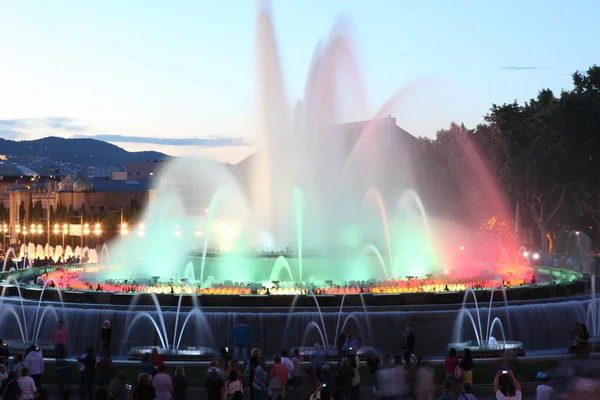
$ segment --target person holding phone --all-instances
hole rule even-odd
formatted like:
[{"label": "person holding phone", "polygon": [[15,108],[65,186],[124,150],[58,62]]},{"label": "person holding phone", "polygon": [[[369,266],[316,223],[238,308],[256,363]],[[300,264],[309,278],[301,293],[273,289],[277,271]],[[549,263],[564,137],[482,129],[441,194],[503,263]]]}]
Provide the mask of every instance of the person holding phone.
[{"label": "person holding phone", "polygon": [[[497,400],[522,400],[521,386],[511,370],[501,370],[497,372],[494,382],[494,390]],[[502,393],[499,382],[502,376],[506,376],[510,378],[511,382],[506,389],[506,394]]]}]

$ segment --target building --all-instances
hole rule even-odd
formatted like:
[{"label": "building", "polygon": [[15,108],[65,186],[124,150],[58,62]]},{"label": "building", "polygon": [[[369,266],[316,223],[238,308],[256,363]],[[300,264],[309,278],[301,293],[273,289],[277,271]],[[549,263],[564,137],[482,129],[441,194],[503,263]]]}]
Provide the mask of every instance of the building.
[{"label": "building", "polygon": [[154,179],[156,173],[158,169],[164,165],[163,163],[168,160],[152,160],[154,161],[138,162],[130,163],[126,165],[126,179],[135,180],[147,180]]},{"label": "building", "polygon": [[[44,175],[21,166],[0,166],[0,171],[12,173],[4,176],[0,183],[0,209],[9,210],[0,221],[1,228],[5,223],[9,228],[10,243],[18,242],[24,238],[19,238],[20,227],[34,223],[43,223],[45,233],[51,225],[78,222],[73,220],[75,215],[85,214],[87,220],[91,222],[100,220],[112,212],[121,212],[135,205],[136,209],[140,209],[148,203],[151,182],[147,180],[111,180],[104,178],[89,179],[82,177],[75,179],[70,176],[61,179],[52,175]],[[30,215],[34,209],[35,204],[35,215]],[[15,175],[19,171],[24,175]],[[60,209],[65,212],[59,214]],[[57,215],[61,215],[59,222]],[[52,220],[53,215],[56,220]]]}]

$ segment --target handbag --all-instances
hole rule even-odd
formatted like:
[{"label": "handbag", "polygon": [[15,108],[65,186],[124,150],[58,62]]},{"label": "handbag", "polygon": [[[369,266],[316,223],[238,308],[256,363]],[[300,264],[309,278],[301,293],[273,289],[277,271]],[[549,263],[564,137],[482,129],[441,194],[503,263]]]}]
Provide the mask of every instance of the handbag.
[{"label": "handbag", "polygon": [[454,375],[456,379],[461,379],[463,376],[463,372],[459,365],[457,365],[454,370]]},{"label": "handbag", "polygon": [[269,388],[272,389],[281,389],[282,387],[282,385],[279,376],[274,376],[269,382]]}]

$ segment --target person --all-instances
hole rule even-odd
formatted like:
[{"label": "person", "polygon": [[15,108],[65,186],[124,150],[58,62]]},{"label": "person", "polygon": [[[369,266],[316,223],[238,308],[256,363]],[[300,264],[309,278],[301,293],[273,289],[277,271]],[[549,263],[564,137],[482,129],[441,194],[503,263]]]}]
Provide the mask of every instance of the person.
[{"label": "person", "polygon": [[226,400],[232,400],[235,393],[239,391],[243,391],[243,387],[242,383],[237,374],[235,370],[230,370],[229,377],[225,385]]},{"label": "person", "polygon": [[171,377],[166,374],[166,367],[164,364],[160,364],[157,369],[158,373],[154,377],[152,381],[152,386],[154,387],[156,394],[156,400],[171,400],[171,393],[173,389],[173,382]]},{"label": "person", "polygon": [[244,374],[249,377],[249,382],[251,387],[250,394],[250,399],[254,400],[254,392],[252,389],[252,384],[254,380],[255,372],[259,364],[259,360],[261,353],[259,348],[253,348],[250,354],[249,362],[245,365],[245,369]]},{"label": "person", "polygon": [[185,375],[185,371],[182,365],[178,365],[175,371],[175,374],[173,378],[173,400],[186,400],[187,396],[187,392],[189,384],[187,377]]},{"label": "person", "polygon": [[34,400],[37,389],[33,380],[29,375],[27,368],[23,368],[21,372],[21,376],[18,380],[18,384],[21,392],[20,400]]},{"label": "person", "polygon": [[343,400],[351,400],[351,393],[352,381],[354,374],[354,372],[350,365],[348,358],[343,358],[341,361],[341,366],[337,373],[336,378],[336,384],[337,392],[336,399]]},{"label": "person", "polygon": [[454,384],[454,382],[448,379],[444,381],[442,393],[438,400],[447,400],[456,399],[456,394],[453,390]]},{"label": "person", "polygon": [[331,391],[329,387],[325,384],[321,383],[318,383],[316,387],[316,391],[310,396],[309,400],[329,400],[332,398],[331,395]]},{"label": "person", "polygon": [[23,357],[21,354],[17,354],[15,355],[14,356],[14,363],[13,369],[16,373],[16,375],[17,379],[21,377],[21,371],[29,366],[23,361]]},{"label": "person", "polygon": [[149,376],[145,373],[141,373],[138,378],[138,382],[133,391],[132,396],[133,400],[152,400],[156,399],[156,392],[153,386],[149,382]]},{"label": "person", "polygon": [[301,395],[301,399],[307,399],[315,392],[315,388],[319,382],[317,377],[311,364],[305,368],[304,374],[304,378],[303,376]]},{"label": "person", "polygon": [[117,377],[112,379],[109,385],[110,390],[113,395],[114,400],[127,400],[129,396],[129,391],[127,383],[127,379],[126,375],[121,373]]},{"label": "person", "polygon": [[[494,382],[494,391],[496,395],[496,400],[522,400],[521,386],[515,377],[512,370],[502,370],[497,372]],[[501,375],[506,375],[510,378],[511,382],[506,389],[506,395],[501,392],[499,382]]]},{"label": "person", "polygon": [[580,324],[579,322],[575,322],[571,332],[570,344],[570,348],[569,350],[572,355],[576,357],[578,354],[578,347],[579,343],[577,339],[580,330],[579,328]]},{"label": "person", "polygon": [[8,374],[6,366],[4,357],[0,357],[0,384],[6,379],[8,378]]},{"label": "person", "polygon": [[275,400],[280,396],[283,398],[285,395],[288,371],[284,364],[282,364],[280,355],[275,355],[273,360],[274,364],[270,372],[269,377],[269,386],[271,390],[272,394],[272,399]]},{"label": "person", "polygon": [[360,396],[360,382],[361,384],[359,357],[355,354],[350,354],[349,362],[351,369],[352,367],[353,375],[351,385],[351,400],[359,400]]},{"label": "person", "polygon": [[114,398],[113,394],[110,389],[107,385],[106,385],[99,387],[94,396],[94,400],[114,400]]},{"label": "person", "polygon": [[319,343],[316,343],[314,346],[313,351],[310,357],[312,366],[315,374],[319,380],[320,379],[323,366],[325,363],[325,354],[321,351],[321,347]]},{"label": "person", "polygon": [[246,322],[246,317],[240,316],[237,320],[235,325],[233,329],[233,336],[234,352],[233,357],[237,359],[242,358],[245,365],[248,361],[248,357],[249,347],[251,343],[251,335],[250,328]]},{"label": "person", "polygon": [[411,357],[414,351],[416,338],[412,330],[412,326],[408,325],[405,332],[402,343],[403,355],[404,360],[408,368],[412,367],[411,366]]},{"label": "person", "polygon": [[67,346],[69,338],[69,333],[62,320],[59,320],[57,325],[52,332],[51,339],[55,346],[55,356],[57,360],[62,360],[66,358],[67,354]]},{"label": "person", "polygon": [[579,332],[576,338],[578,343],[577,350],[577,358],[589,358],[589,343],[588,345],[589,337],[589,333],[585,324],[581,323],[579,326]]},{"label": "person", "polygon": [[294,348],[293,351],[293,356],[292,360],[294,368],[293,369],[293,380],[295,385],[293,386],[299,387],[301,386],[302,372],[302,357],[298,348]]},{"label": "person", "polygon": [[208,376],[205,382],[205,387],[207,391],[207,400],[221,400],[222,396],[222,390],[224,386],[223,378],[222,380],[219,369],[217,366],[217,362],[214,360],[208,370]]},{"label": "person", "polygon": [[459,368],[459,362],[456,351],[453,347],[449,351],[448,355],[445,359],[444,368],[446,375],[446,380],[453,382],[454,385],[457,380],[456,373],[457,366]]},{"label": "person", "polygon": [[34,381],[36,385],[36,388],[41,388],[41,383],[42,375],[44,371],[44,359],[42,355],[36,345],[31,345],[29,349],[29,354],[25,357],[25,361],[28,367],[29,372],[31,377]]},{"label": "person", "polygon": [[268,383],[266,365],[266,357],[262,356],[258,356],[258,364],[254,372],[253,378],[251,381],[251,392],[254,400],[268,400]]},{"label": "person", "polygon": [[381,368],[378,369],[376,373],[376,388],[378,396],[383,399],[394,400],[403,395],[405,390],[404,383],[404,371],[402,365],[394,366],[389,355],[382,356],[381,364]]},{"label": "person", "polygon": [[109,320],[105,320],[102,327],[100,336],[101,340],[101,348],[104,354],[105,353],[110,353],[110,347],[112,334],[111,323]]},{"label": "person", "polygon": [[102,359],[98,362],[97,367],[98,372],[99,376],[99,384],[102,386],[109,385],[115,373],[115,368],[114,364],[106,350]]},{"label": "person", "polygon": [[551,400],[553,396],[553,390],[550,384],[550,379],[547,373],[540,372],[537,374],[537,378],[540,383],[536,389],[536,400]]},{"label": "person", "polygon": [[88,347],[85,352],[78,360],[80,367],[80,373],[81,377],[80,384],[80,395],[82,400],[85,399],[86,394],[90,399],[94,398],[93,393],[94,395],[93,389],[94,381],[96,370],[96,359],[93,347]]},{"label": "person", "polygon": [[281,360],[282,364],[284,364],[287,369],[287,376],[286,387],[291,387],[293,376],[294,368],[294,364],[292,360],[288,357],[288,354],[286,350],[282,350],[281,355]]},{"label": "person", "polygon": [[458,398],[458,400],[477,400],[476,396],[472,394],[472,384],[468,382],[464,382],[462,386],[463,390],[463,391]]},{"label": "person", "polygon": [[348,350],[350,338],[351,336],[351,326],[347,325],[344,331],[339,335],[337,346],[341,356],[346,356]]},{"label": "person", "polygon": [[465,348],[464,353],[464,357],[460,364],[462,371],[463,376],[462,377],[464,383],[468,383],[472,384],[473,380],[472,370],[474,366],[474,364],[471,350],[469,348]]},{"label": "person", "polygon": [[230,362],[230,364],[229,368],[227,372],[227,379],[229,376],[229,372],[231,371],[235,371],[239,380],[242,380],[243,375],[240,368],[240,363],[238,359],[233,358]]},{"label": "person", "polygon": [[21,395],[21,391],[20,387],[18,383],[16,372],[14,370],[10,370],[7,377],[0,386],[0,397],[4,400],[19,400]]},{"label": "person", "polygon": [[435,396],[436,387],[435,382],[435,370],[427,363],[422,361],[419,363],[419,367],[415,373],[415,388],[416,400],[433,400]]},{"label": "person", "polygon": [[157,348],[153,348],[151,352],[151,360],[152,364],[155,369],[164,364],[164,357],[159,354]]}]

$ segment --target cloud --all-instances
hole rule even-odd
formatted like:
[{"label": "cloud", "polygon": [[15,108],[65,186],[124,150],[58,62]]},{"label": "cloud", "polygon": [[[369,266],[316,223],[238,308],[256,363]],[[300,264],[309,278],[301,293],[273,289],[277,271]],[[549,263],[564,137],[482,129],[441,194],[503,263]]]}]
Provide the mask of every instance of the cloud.
[{"label": "cloud", "polygon": [[11,119],[0,120],[0,137],[8,139],[25,140],[32,137],[46,136],[55,135],[66,132],[70,133],[80,131],[86,129],[82,126],[78,125],[74,119],[65,117],[44,117],[40,118],[33,118]]},{"label": "cloud", "polygon": [[161,138],[151,137],[129,136],[114,134],[99,134],[97,135],[76,135],[77,138],[87,138],[105,141],[115,143],[141,143],[157,145],[182,146],[216,147],[244,146],[249,144],[240,138],[224,137],[190,138]]},{"label": "cloud", "polygon": [[533,66],[500,66],[499,68],[504,70],[515,71],[526,71],[541,70],[541,68]]}]

